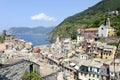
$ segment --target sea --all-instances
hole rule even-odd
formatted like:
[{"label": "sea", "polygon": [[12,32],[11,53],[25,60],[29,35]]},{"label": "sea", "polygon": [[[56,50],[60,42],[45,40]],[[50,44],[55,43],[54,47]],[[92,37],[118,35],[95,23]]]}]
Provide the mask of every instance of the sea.
[{"label": "sea", "polygon": [[33,46],[46,45],[52,44],[47,40],[48,36],[49,35],[43,34],[21,34],[19,35],[15,35],[15,37],[20,38],[26,40],[24,41],[32,42]]}]

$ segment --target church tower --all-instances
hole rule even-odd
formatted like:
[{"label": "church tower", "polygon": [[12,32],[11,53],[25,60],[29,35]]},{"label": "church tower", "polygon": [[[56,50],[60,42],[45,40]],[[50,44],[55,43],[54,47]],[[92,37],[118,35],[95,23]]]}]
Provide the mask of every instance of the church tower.
[{"label": "church tower", "polygon": [[110,23],[110,18],[108,17],[105,22],[105,25],[109,27],[111,26]]}]

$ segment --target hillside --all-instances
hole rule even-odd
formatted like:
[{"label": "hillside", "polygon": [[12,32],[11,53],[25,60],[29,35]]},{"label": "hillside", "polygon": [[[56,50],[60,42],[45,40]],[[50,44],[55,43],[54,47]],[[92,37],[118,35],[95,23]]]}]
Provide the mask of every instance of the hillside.
[{"label": "hillside", "polygon": [[[62,37],[72,37],[72,39],[75,39],[76,37],[75,38],[76,34],[76,30],[79,28],[95,27],[99,27],[101,23],[102,24],[103,24],[105,20],[107,13],[113,11],[118,10],[120,13],[120,0],[102,0],[102,1],[91,7],[90,7],[86,10],[82,12],[76,14],[65,19],[64,20],[63,22],[62,22],[50,33],[49,38],[51,40],[55,40],[58,35]],[[117,16],[114,15],[110,16],[112,25],[116,26],[114,27],[117,28],[118,32],[117,30],[118,35],[120,32],[120,15]]]},{"label": "hillside", "polygon": [[15,27],[11,28],[6,32],[13,34],[48,34],[52,31],[54,27],[44,27],[40,26],[38,27],[33,28],[23,27]]}]

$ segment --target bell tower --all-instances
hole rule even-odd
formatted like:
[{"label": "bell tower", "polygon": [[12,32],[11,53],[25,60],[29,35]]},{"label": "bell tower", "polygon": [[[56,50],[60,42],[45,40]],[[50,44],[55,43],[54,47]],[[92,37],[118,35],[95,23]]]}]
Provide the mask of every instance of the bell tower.
[{"label": "bell tower", "polygon": [[110,18],[108,16],[105,22],[105,25],[109,27],[110,27]]}]

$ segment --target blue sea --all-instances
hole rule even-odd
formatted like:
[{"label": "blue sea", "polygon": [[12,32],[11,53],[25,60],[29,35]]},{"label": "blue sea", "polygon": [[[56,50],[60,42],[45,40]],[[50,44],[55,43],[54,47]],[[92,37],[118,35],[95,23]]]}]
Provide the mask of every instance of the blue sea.
[{"label": "blue sea", "polygon": [[41,34],[24,34],[26,35],[20,34],[22,35],[15,35],[15,37],[21,38],[25,40],[26,41],[34,43],[33,44],[33,46],[35,46],[47,44],[52,44],[47,40],[48,36],[49,35]]}]

